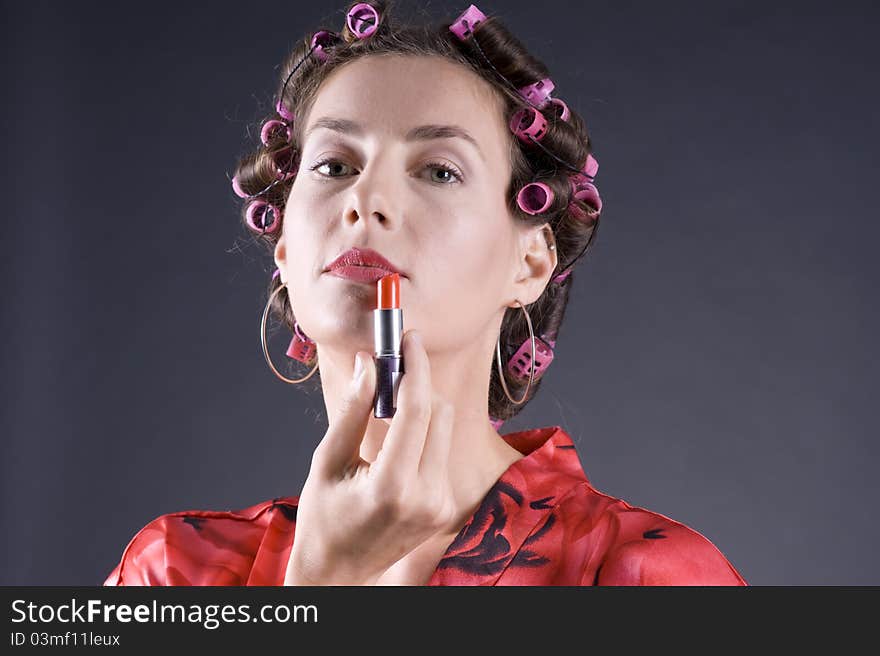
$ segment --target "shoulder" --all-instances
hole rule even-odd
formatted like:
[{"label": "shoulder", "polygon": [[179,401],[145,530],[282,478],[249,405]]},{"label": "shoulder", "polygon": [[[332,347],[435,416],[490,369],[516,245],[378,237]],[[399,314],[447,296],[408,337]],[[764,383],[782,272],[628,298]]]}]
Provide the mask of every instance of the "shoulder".
[{"label": "shoulder", "polygon": [[119,561],[104,581],[104,586],[203,585],[240,585],[246,577],[270,520],[276,511],[292,524],[295,519],[298,497],[283,497],[261,502],[244,509],[235,511],[189,510],[160,515],[141,528],[131,539],[125,548]]},{"label": "shoulder", "polygon": [[745,580],[725,556],[709,539],[689,526],[657,512],[629,504],[623,500],[600,492],[587,483],[568,501],[579,506],[582,510],[591,509],[591,526],[596,532],[594,546],[602,555],[594,580],[599,585],[624,585],[707,586],[711,585],[736,586],[748,585]]},{"label": "shoulder", "polygon": [[747,585],[745,580],[722,553],[709,539],[689,526],[653,511],[631,505],[623,501],[609,508],[612,526],[617,531],[598,574],[598,581],[600,585],[731,586]]}]

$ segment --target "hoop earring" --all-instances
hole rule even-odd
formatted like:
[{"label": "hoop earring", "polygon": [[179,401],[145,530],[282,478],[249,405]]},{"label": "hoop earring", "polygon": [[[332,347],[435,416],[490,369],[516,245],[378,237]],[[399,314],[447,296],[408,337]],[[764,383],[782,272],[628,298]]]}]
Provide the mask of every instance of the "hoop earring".
[{"label": "hoop earring", "polygon": [[527,397],[534,378],[535,371],[536,343],[531,320],[528,312],[520,302],[516,300],[522,310],[525,314],[529,332],[530,333],[531,351],[530,371],[528,384],[520,400],[516,400],[512,398],[508,389],[503,371],[503,367],[501,363],[500,340],[500,333],[496,344],[496,360],[498,368],[499,376],[503,389],[508,399],[516,405],[521,405]]},{"label": "hoop earring", "polygon": [[262,315],[261,328],[261,340],[263,353],[267,363],[276,376],[283,381],[290,384],[299,384],[309,379],[319,367],[317,362],[308,375],[299,379],[290,379],[280,374],[273,364],[268,352],[266,336],[266,325],[268,313],[271,305],[275,297],[281,290],[286,288],[286,283],[283,283],[271,293],[268,299]]}]

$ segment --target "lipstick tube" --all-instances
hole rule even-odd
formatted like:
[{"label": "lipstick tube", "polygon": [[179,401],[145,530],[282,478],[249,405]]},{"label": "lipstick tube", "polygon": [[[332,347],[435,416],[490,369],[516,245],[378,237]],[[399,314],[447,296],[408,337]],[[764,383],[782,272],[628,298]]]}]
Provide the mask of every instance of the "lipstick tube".
[{"label": "lipstick tube", "polygon": [[400,277],[398,273],[394,273],[377,280],[377,307],[374,311],[374,359],[377,374],[376,391],[374,402],[374,416],[378,418],[387,418],[395,416],[399,383],[404,371],[404,364],[401,349],[403,330],[403,317],[400,305]]}]

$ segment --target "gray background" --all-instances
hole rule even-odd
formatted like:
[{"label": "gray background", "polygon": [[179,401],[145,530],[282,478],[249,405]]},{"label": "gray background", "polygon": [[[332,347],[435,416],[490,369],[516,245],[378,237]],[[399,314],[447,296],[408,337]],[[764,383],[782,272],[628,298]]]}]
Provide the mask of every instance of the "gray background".
[{"label": "gray background", "polygon": [[[847,3],[631,2],[567,2],[479,2],[481,10],[499,15],[550,69],[559,95],[584,115],[592,132],[605,210],[594,252],[580,264],[555,363],[538,398],[502,431],[561,424],[571,432],[588,476],[599,490],[686,523],[713,541],[752,585],[880,584],[876,553],[877,355],[877,242],[876,9]],[[102,583],[135,532],[159,514],[184,509],[234,509],[301,491],[311,452],[325,428],[323,399],[277,381],[263,361],[258,332],[267,275],[274,267],[241,229],[229,180],[237,157],[259,138],[248,126],[271,103],[278,63],[295,41],[319,28],[338,29],[343,3],[80,3],[3,3],[4,83],[3,119],[5,220],[2,265],[2,584],[87,585]],[[432,16],[454,18],[468,3],[433,3]],[[271,348],[280,363],[287,340],[279,334]]]}]

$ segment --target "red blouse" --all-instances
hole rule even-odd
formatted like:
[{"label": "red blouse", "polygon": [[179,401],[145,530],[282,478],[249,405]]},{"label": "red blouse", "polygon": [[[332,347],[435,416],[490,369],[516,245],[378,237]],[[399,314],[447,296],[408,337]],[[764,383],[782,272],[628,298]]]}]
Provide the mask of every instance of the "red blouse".
[{"label": "red blouse", "polygon": [[[427,585],[748,585],[742,576],[707,538],[681,523],[595,490],[586,477],[570,437],[559,425],[506,434],[501,437],[525,455],[503,473],[447,550]],[[298,497],[284,497],[265,501],[239,511],[181,511],[159,516],[134,535],[103,585],[282,585],[294,538]]]}]

